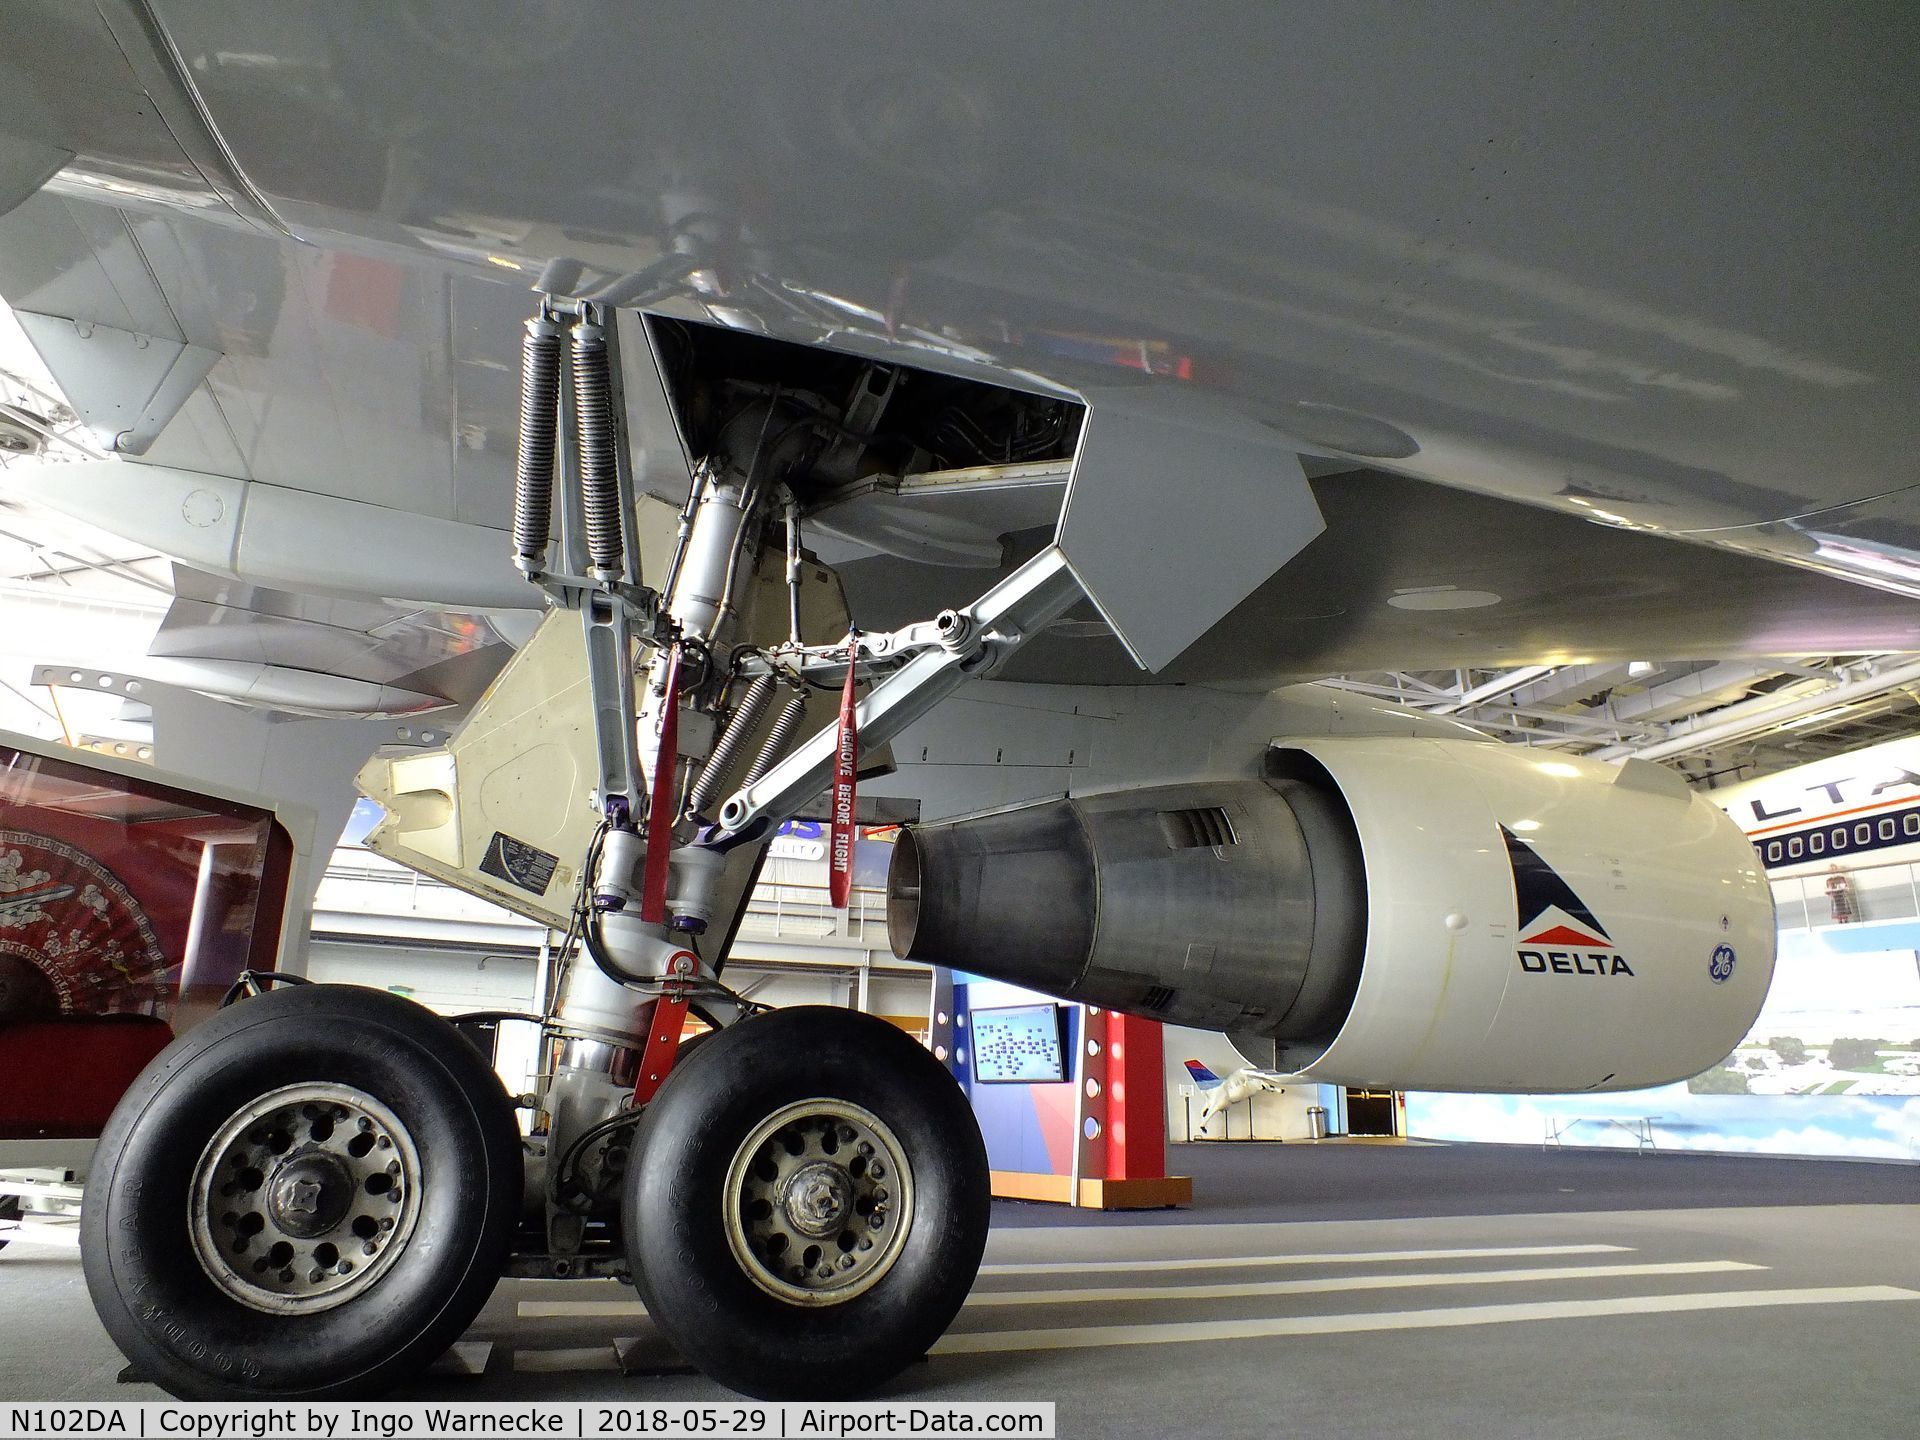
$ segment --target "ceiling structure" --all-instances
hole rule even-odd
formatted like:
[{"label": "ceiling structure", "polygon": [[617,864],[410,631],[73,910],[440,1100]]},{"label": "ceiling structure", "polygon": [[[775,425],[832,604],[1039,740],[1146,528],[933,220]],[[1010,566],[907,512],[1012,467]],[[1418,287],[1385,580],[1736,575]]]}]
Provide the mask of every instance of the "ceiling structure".
[{"label": "ceiling structure", "polygon": [[5,491],[5,472],[16,466],[40,467],[104,457],[93,435],[66,402],[7,307],[0,305],[0,607],[8,621],[0,630],[0,727],[141,759],[150,757],[151,726],[148,708],[120,697],[54,689],[32,681],[36,663],[144,653],[173,600],[172,565],[152,550],[30,504]]},{"label": "ceiling structure", "polygon": [[1653,661],[1420,672],[1378,671],[1336,676],[1326,683],[1473,724],[1506,741],[1609,760],[1636,756],[1670,763],[1703,787],[1722,785],[1920,732],[1920,652],[1884,652],[1875,654],[1811,656],[1787,660]]}]

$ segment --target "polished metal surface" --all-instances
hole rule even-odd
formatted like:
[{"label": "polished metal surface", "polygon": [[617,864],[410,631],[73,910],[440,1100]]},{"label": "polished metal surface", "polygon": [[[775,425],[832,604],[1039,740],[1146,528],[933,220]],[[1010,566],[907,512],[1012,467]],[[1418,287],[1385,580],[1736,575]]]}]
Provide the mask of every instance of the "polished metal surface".
[{"label": "polished metal surface", "polygon": [[[198,401],[197,442],[330,488],[399,473],[438,486],[423,505],[504,523],[513,403],[513,311],[542,272],[623,303],[1050,389],[1161,392],[1197,435],[1193,470],[1168,482],[1203,488],[1208,414],[1236,414],[1299,449],[1911,589],[1916,585],[1915,371],[1907,214],[1916,190],[1913,11],[1900,5],[1628,8],[1457,3],[1248,6],[1199,29],[1155,6],[852,6],[835,21],[768,4],[716,33],[696,4],[408,2],[389,14],[311,0],[261,8],[217,0],[112,0],[96,18],[45,0],[13,9],[7,132],[76,157],[28,210],[38,272],[16,265],[8,298],[54,316],[89,264],[123,265],[135,331],[206,330],[190,297],[252,296],[216,307],[223,357],[210,382],[236,439]],[[298,374],[362,412],[388,463],[328,477],[333,451],[307,442],[338,424]],[[381,333],[431,343],[450,362],[408,372]],[[101,199],[131,218],[102,225]]]},{"label": "polished metal surface", "polygon": [[1246,780],[1124,790],[1032,805],[952,823],[908,828],[897,839],[888,882],[888,934],[896,954],[1180,1024],[1306,1041],[1330,1039],[1351,1006],[1366,937],[1368,877],[1342,801],[1324,790],[1276,776],[1271,782]]},{"label": "polished metal surface", "polygon": [[895,1265],[914,1221],[914,1186],[911,1166],[893,1131],[871,1111],[848,1101],[824,1097],[794,1102],[770,1114],[745,1137],[730,1164],[722,1190],[723,1222],[731,1253],[751,1282],[774,1298],[805,1306],[828,1306],[851,1300],[877,1284]]},{"label": "polished metal surface", "polygon": [[190,1184],[190,1234],[194,1253],[209,1280],[226,1296],[252,1309],[275,1315],[309,1314],[343,1305],[374,1286],[410,1244],[421,1210],[423,1165],[409,1131],[383,1103],[349,1085],[307,1082],[272,1091],[239,1110],[220,1127],[198,1158]]},{"label": "polished metal surface", "polygon": [[[310,0],[262,8],[217,0],[109,0],[97,14],[49,0],[11,6],[0,145],[53,146],[76,158],[0,223],[0,293],[29,314],[215,350],[221,357],[144,459],[500,528],[509,522],[517,392],[514,346],[540,274],[650,310],[1090,399],[1095,417],[1157,415],[1192,444],[1165,484],[1208,503],[1211,443],[1245,427],[1306,455],[1309,476],[1363,464],[1552,511],[1553,538],[1496,502],[1477,539],[1412,557],[1390,527],[1422,523],[1404,506],[1372,530],[1317,542],[1174,665],[1180,678],[1250,680],[1359,668],[1354,655],[1290,641],[1297,628],[1379,634],[1397,665],[1522,662],[1598,653],[1591,617],[1640,622],[1650,586],[1685,591],[1699,556],[1659,541],[1675,536],[1914,594],[1920,587],[1920,491],[1907,460],[1920,436],[1906,224],[1916,190],[1911,10],[1867,3],[1830,16],[1783,4],[1636,13],[1562,4],[1265,5],[1196,31],[1148,4],[1021,9],[855,6],[835,26],[771,5],[714,36],[696,7],[564,0],[537,8],[415,0],[382,14]],[[1686,653],[1775,654],[1878,648],[1841,590],[1796,586],[1785,621],[1734,601],[1765,567],[1715,567],[1691,589],[1714,630]],[[1388,608],[1397,588],[1484,588],[1501,603],[1458,616],[1470,642]],[[1034,646],[1026,663],[1109,684],[1133,668],[1111,638]],[[1316,551],[1350,579],[1337,616],[1273,602]],[[916,580],[898,562],[855,551],[847,582],[881,599]],[[1670,604],[1633,644],[1677,654],[1685,632]],[[641,438],[640,453],[685,471],[674,435]],[[977,514],[966,529],[974,552],[1004,532]],[[1648,540],[1624,575],[1607,540]],[[1582,595],[1537,583],[1540,554]],[[1219,636],[1259,640],[1264,664]]]},{"label": "polished metal surface", "polygon": [[1075,388],[1155,379],[1209,394],[1309,449],[1380,459],[1427,477],[1565,507],[1574,499],[1671,532],[1793,521],[1779,534],[1720,538],[1848,566],[1829,535],[1866,518],[1813,513],[1860,501],[1884,523],[1912,518],[1911,472],[1913,356],[1903,212],[1915,193],[1913,13],[1904,7],[1599,10],[1574,4],[1262,5],[1199,29],[1153,5],[972,8],[877,4],[841,11],[836,24],[771,4],[714,36],[699,5],[408,3],[393,17],[319,2],[258,8],[210,0],[158,0],[152,8],[177,52],[183,129],[210,128],[279,222],[309,239],[366,238],[530,277],[559,260],[583,270],[582,289],[649,274],[635,301],[965,368],[988,366]]}]

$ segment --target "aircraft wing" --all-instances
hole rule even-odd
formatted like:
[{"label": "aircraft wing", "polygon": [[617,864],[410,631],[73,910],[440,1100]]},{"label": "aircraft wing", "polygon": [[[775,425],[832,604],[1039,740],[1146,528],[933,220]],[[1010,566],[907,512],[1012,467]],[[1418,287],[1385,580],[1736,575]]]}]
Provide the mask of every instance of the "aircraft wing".
[{"label": "aircraft wing", "polygon": [[[1575,69],[1548,19],[1439,5],[1417,17],[1277,6],[1169,67],[1163,22],[1143,6],[1088,28],[1036,16],[1007,31],[949,16],[930,47],[924,17],[879,10],[861,20],[862,73],[915,75],[914,94],[869,95],[859,110],[915,117],[895,128],[848,122],[838,44],[779,6],[711,49],[661,7],[565,5],[535,23],[510,9],[416,6],[392,26],[350,6],[107,1],[96,9],[27,2],[12,17],[0,286],[76,407],[134,463],[318,501],[298,533],[341,572],[388,528],[430,522],[388,577],[450,552],[505,592],[518,333],[536,278],[652,314],[666,362],[706,327],[1085,400],[1093,439],[1118,433],[1156,464],[1107,485],[1155,543],[1105,557],[1110,575],[1152,557],[1151,581],[1066,617],[1014,661],[1011,678],[1106,684],[1158,679],[1252,687],[1331,673],[1675,655],[1784,656],[1905,648],[1920,585],[1909,289],[1880,282],[1896,227],[1830,193],[1797,155],[1821,138],[1715,98],[1798,83],[1809,53],[1884,71],[1904,52],[1783,8],[1730,52],[1672,20],[1692,81],[1647,63],[1633,28],[1589,16]],[[861,626],[888,627],[965,600],[1096,498],[1084,472],[1005,461],[960,484],[941,470],[867,478],[816,509],[807,540],[839,569]],[[1847,134],[1889,139],[1882,194],[1910,192],[1913,121],[1889,83],[1846,85]],[[686,469],[674,415],[639,385],[635,409],[642,487],[678,499]],[[1376,73],[1337,62],[1355,52],[1406,56]],[[303,592],[285,573],[238,571],[243,582]],[[1132,632],[1186,606],[1189,618],[1152,636]]]},{"label": "aircraft wing", "polygon": [[[458,544],[462,577],[485,573],[493,606],[536,602],[510,566],[507,532],[519,324],[530,308],[524,282],[503,284],[408,258],[364,257],[173,217],[130,219],[101,203],[43,191],[0,219],[0,285],[81,413],[105,421],[144,406],[148,373],[102,363],[104,348],[140,334],[214,352],[213,361],[149,444],[103,483],[69,466],[32,498],[204,566],[214,560],[173,512],[146,518],[127,502],[136,485],[178,506],[186,495],[309,496],[340,502],[297,532],[315,574],[349,575],[383,533],[417,515],[443,528],[360,583],[362,599],[419,587],[436,551]],[[1142,672],[1092,606],[1058,624],[1013,661],[1008,678],[1090,684],[1172,681],[1265,685],[1352,671],[1705,654],[1729,657],[1891,650],[1910,644],[1914,605],[1904,597],[1735,551],[1709,548],[1321,456],[1306,479],[1326,530],[1156,676]],[[973,597],[983,573],[1045,543],[1065,495],[1067,466],[1002,466],[989,483],[876,487],[827,507],[814,541],[835,559],[863,627],[893,627]],[[299,580],[269,566],[234,576],[255,590],[297,591]],[[670,430],[653,488],[668,494],[685,468]],[[125,297],[144,288],[143,314],[134,316]]]}]

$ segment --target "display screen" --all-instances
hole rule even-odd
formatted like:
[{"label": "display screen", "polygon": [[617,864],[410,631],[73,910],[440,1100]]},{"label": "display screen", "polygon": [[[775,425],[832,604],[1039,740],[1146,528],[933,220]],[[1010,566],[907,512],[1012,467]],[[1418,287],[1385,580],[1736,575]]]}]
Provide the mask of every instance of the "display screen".
[{"label": "display screen", "polygon": [[1051,1003],[1025,1006],[974,1010],[971,1017],[974,1080],[983,1083],[1039,1083],[1066,1081],[1062,1008]]}]

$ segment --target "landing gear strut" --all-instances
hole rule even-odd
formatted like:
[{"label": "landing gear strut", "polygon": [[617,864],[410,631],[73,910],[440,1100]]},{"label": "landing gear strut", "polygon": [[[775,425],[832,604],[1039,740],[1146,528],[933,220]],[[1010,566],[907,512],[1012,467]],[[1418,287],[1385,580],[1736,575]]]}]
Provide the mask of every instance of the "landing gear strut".
[{"label": "landing gear strut", "polygon": [[[817,1007],[758,1014],[720,975],[771,834],[823,791],[838,765],[836,831],[850,860],[854,737],[880,747],[968,678],[986,674],[1082,596],[1060,550],[1046,548],[966,606],[894,632],[854,634],[837,582],[801,550],[806,466],[859,435],[810,392],[743,380],[691,482],[664,582],[643,585],[622,387],[622,318],[588,302],[548,301],[527,328],[513,533],[515,564],[582,628],[596,752],[589,799],[599,828],[581,866],[568,943],[540,1017],[542,1066],[525,1156],[507,1099],[476,1053],[443,1021],[388,995],[312,985],[248,1001],[179,1041],[131,1091],[110,1125],[88,1200],[85,1242],[88,1283],[109,1331],[140,1368],[178,1395],[328,1398],[369,1394],[407,1375],[457,1336],[500,1275],[631,1277],[659,1328],[708,1374],[753,1395],[846,1396],[871,1388],[926,1351],[959,1309],[981,1260],[988,1217],[988,1164],[969,1106],[941,1064],[901,1031],[873,1018]],[[719,1030],[674,1065],[681,1023],[689,1008]],[[822,695],[843,697],[844,718],[803,738],[806,716]]]}]

